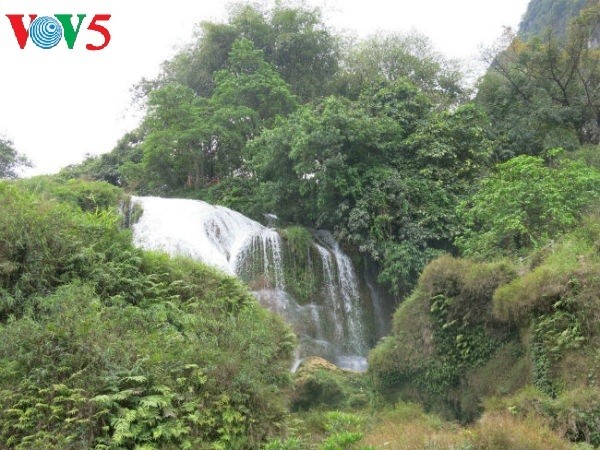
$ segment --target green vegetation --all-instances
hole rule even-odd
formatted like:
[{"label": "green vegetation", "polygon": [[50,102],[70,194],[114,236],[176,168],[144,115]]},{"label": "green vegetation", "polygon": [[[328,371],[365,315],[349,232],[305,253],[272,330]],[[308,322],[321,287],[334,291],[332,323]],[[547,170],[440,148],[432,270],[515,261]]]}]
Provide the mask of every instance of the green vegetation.
[{"label": "green vegetation", "polygon": [[3,213],[0,219],[0,296],[0,440],[6,448],[25,449],[218,448],[257,448],[270,436],[278,434],[284,426],[285,404],[281,389],[289,385],[289,368],[295,340],[285,325],[261,307],[240,283],[198,263],[135,250],[131,245],[129,233],[119,229],[120,218],[113,210],[116,205],[97,205],[93,212],[75,205],[88,205],[90,192],[115,194],[114,188],[99,184],[68,182],[68,204],[51,198],[54,188],[60,197],[65,185],[51,183],[44,196],[29,192],[47,184],[43,179],[16,184],[0,183],[0,203]]},{"label": "green vegetation", "polygon": [[[503,349],[510,341],[513,331],[492,316],[492,296],[496,288],[515,277],[516,272],[513,266],[506,262],[494,263],[482,265],[466,260],[443,257],[428,265],[422,275],[415,291],[398,309],[394,316],[393,334],[385,339],[370,355],[370,368],[376,388],[381,392],[423,402],[426,406],[450,417],[471,420],[478,415],[478,392],[472,387],[461,384],[468,376],[477,376],[475,371],[498,358],[512,362],[518,358],[519,348],[514,348],[507,354]],[[471,390],[467,395],[466,388]]]},{"label": "green vegetation", "polygon": [[402,450],[419,450],[423,449],[442,450],[499,450],[514,449],[543,450],[547,449],[560,450],[574,449],[574,447],[551,431],[541,420],[533,418],[519,420],[507,413],[498,413],[486,415],[472,427],[462,428],[452,423],[445,422],[437,416],[423,413],[422,409],[413,404],[398,403],[393,409],[380,412],[375,425],[367,431],[362,442],[372,445],[376,448],[392,448]]},{"label": "green vegetation", "polygon": [[[370,369],[378,391],[385,395],[420,401],[430,408],[462,420],[471,420],[481,412],[484,398],[494,396],[502,399],[491,402],[486,409],[502,411],[499,404],[521,417],[537,417],[548,421],[551,427],[573,441],[583,441],[597,446],[600,429],[594,399],[599,395],[597,384],[600,377],[599,339],[600,273],[598,245],[600,238],[598,215],[585,218],[578,228],[552,247],[531,254],[518,269],[506,262],[482,264],[467,260],[444,257],[431,263],[425,270],[414,293],[395,313],[393,335],[387,338],[370,354]],[[512,398],[501,398],[527,386],[533,386]]]},{"label": "green vegetation", "polygon": [[301,435],[271,441],[264,448],[271,450],[298,450],[305,449],[328,450],[373,450],[390,448],[396,450],[502,450],[513,449],[536,450],[589,450],[593,448],[585,444],[574,445],[560,436],[547,425],[545,421],[535,416],[519,416],[506,411],[489,413],[469,427],[462,427],[454,423],[445,421],[438,416],[426,413],[417,404],[400,402],[393,406],[381,408],[377,411],[361,411],[347,412],[335,411],[295,414],[295,426],[302,429]]},{"label": "green vegetation", "polygon": [[[600,10],[593,2],[533,0],[518,34],[506,33],[503,47],[488,55],[490,68],[470,93],[457,66],[436,53],[425,38],[415,35],[378,35],[356,42],[335,35],[322,23],[319,11],[278,3],[271,9],[248,5],[234,6],[226,23],[202,23],[194,41],[165,64],[159,77],[139,83],[138,93],[148,106],[143,124],[123,137],[112,152],[66,169],[58,176],[0,183],[0,447],[11,449],[252,449],[555,450],[600,448],[600,152],[600,51],[597,47]],[[393,318],[393,331],[370,353],[368,374],[345,372],[320,359],[308,359],[294,375],[289,373],[295,340],[288,328],[256,303],[243,284],[195,262],[136,250],[123,223],[137,220],[140,210],[126,211],[129,193],[198,198],[232,207],[260,221],[267,212],[279,216],[287,289],[301,305],[310,302],[324,287],[322,264],[310,230],[328,228],[353,258],[371,271],[400,304]],[[13,178],[25,161],[4,138],[0,142],[0,178]]]},{"label": "green vegetation", "polygon": [[507,255],[541,248],[548,244],[551,240],[577,226],[581,218],[581,214],[595,201],[600,190],[600,171],[592,168],[581,162],[557,161],[546,162],[540,157],[522,155],[497,165],[493,174],[479,183],[478,190],[470,199],[459,206],[459,213],[467,226],[464,235],[457,239],[458,246],[466,256],[493,257],[499,253]]},{"label": "green vegetation", "polygon": [[62,203],[66,203],[77,207],[86,212],[99,212],[103,210],[110,210],[124,205],[128,200],[122,190],[106,182],[90,182],[80,179],[66,179],[57,177],[43,176],[20,180],[19,186],[36,195],[48,199],[54,199]]},{"label": "green vegetation", "polygon": [[581,11],[580,15],[573,18],[564,37],[552,28],[528,40],[524,40],[509,31],[504,37],[501,48],[489,53],[486,58],[491,68],[479,83],[476,101],[487,113],[494,126],[490,131],[494,139],[494,154],[499,161],[522,154],[539,155],[552,148],[562,147],[568,150],[574,150],[581,145],[600,143],[599,116],[600,80],[600,48],[590,43],[598,38],[598,23],[600,19],[600,6],[595,2],[590,2],[590,7]]},{"label": "green vegetation", "polygon": [[0,179],[7,178],[14,178],[17,176],[16,169],[22,166],[27,166],[31,164],[26,158],[15,150],[12,142],[7,138],[0,136]]},{"label": "green vegetation", "polygon": [[352,46],[332,34],[322,22],[318,11],[278,4],[269,10],[247,5],[234,8],[226,24],[204,23],[196,40],[166,64],[160,78],[139,84],[140,93],[147,101],[147,115],[142,125],[123,139],[110,154],[88,160],[82,166],[65,169],[65,177],[100,179],[139,193],[200,198],[232,207],[260,221],[266,212],[276,212],[284,225],[331,229],[343,241],[380,267],[380,279],[397,298],[409,291],[427,260],[453,248],[453,239],[462,229],[454,207],[469,194],[469,185],[488,163],[492,145],[487,136],[488,120],[477,105],[459,103],[467,97],[456,66],[433,51],[427,39],[420,36],[380,35]]},{"label": "green vegetation", "polygon": [[322,276],[323,272],[321,265],[322,263],[319,255],[313,245],[313,237],[310,231],[304,227],[296,226],[291,226],[282,230],[284,258],[284,278],[286,281],[286,288],[293,297],[302,304],[309,303],[320,297],[322,288],[325,281]]},{"label": "green vegetation", "polygon": [[294,388],[292,393],[290,406],[293,411],[305,411],[313,409],[329,410],[336,409],[349,411],[367,406],[369,402],[370,389],[364,376],[360,374],[342,370],[321,358],[313,357],[303,361],[294,376]]},{"label": "green vegetation", "polygon": [[[511,253],[520,243],[514,240],[530,240],[523,248],[543,246],[553,233],[565,232],[576,223],[582,189],[594,188],[588,172],[576,163],[553,167],[553,149],[563,147],[569,155],[582,145],[598,144],[598,99],[600,95],[598,49],[588,46],[599,18],[597,7],[586,8],[572,23],[564,39],[550,34],[526,41],[511,35],[504,51],[490,55],[491,70],[480,81],[474,102],[463,86],[463,76],[454,64],[434,52],[426,38],[414,35],[378,35],[349,46],[323,24],[318,11],[279,4],[271,9],[243,5],[233,9],[227,23],[204,23],[195,41],[166,64],[160,78],[139,84],[140,93],[147,101],[147,116],[140,127],[124,137],[112,152],[64,171],[64,176],[100,179],[140,193],[197,198],[229,206],[259,221],[267,211],[276,213],[284,225],[331,229],[339,239],[376,265],[379,279],[396,298],[406,297],[427,262],[444,253],[466,250],[468,254],[488,256],[500,239]],[[458,209],[456,205],[483,202],[498,185],[485,176],[495,172],[506,174],[520,170],[521,175],[535,169],[540,178],[539,192],[562,190],[567,184],[554,183],[554,174],[563,180],[577,176],[570,198],[540,198],[552,216],[557,204],[570,201],[546,227],[544,216],[535,224],[522,223],[537,213],[535,204],[528,205],[524,214],[490,231],[478,221],[502,221],[505,209],[479,219],[477,207]],[[522,154],[547,157],[543,160],[515,160],[495,169],[494,164]],[[516,185],[512,189],[526,199],[529,192]]]},{"label": "green vegetation", "polygon": [[600,415],[600,394],[597,389],[583,387],[568,391],[554,398],[541,394],[538,390],[531,388],[525,389],[514,396],[503,398],[493,398],[487,401],[486,408],[491,411],[510,411],[512,415],[518,418],[541,417],[564,437],[574,441],[585,441],[596,447],[600,446],[600,435],[599,431]]}]

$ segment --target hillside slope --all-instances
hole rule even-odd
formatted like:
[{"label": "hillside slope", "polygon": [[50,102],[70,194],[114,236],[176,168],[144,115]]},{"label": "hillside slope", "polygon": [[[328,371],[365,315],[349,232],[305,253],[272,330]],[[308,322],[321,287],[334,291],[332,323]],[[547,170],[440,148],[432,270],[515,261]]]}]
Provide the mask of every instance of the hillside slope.
[{"label": "hillside slope", "polygon": [[295,339],[284,323],[259,305],[243,284],[206,266],[184,259],[170,259],[162,254],[144,252],[132,246],[130,233],[119,226],[123,218],[114,211],[122,193],[107,183],[65,182],[42,179],[14,183],[0,182],[0,399],[0,449],[114,449],[259,448],[266,439],[280,432],[285,412],[283,388],[287,387]]}]

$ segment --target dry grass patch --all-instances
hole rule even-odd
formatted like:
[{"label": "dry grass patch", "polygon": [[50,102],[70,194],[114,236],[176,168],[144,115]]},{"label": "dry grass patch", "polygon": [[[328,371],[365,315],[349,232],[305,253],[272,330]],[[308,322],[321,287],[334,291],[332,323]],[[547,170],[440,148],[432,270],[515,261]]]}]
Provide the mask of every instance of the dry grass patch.
[{"label": "dry grass patch", "polygon": [[374,420],[374,425],[365,432],[361,445],[372,446],[379,449],[402,450],[454,450],[462,448],[467,442],[468,432],[452,422],[445,422],[437,416],[425,414],[419,406],[407,403],[401,403],[394,410],[382,414]]},{"label": "dry grass patch", "polygon": [[501,414],[488,414],[483,417],[472,430],[470,440],[472,450],[572,450],[572,444],[561,438],[541,421],[532,417],[521,419],[516,418],[509,413]]}]

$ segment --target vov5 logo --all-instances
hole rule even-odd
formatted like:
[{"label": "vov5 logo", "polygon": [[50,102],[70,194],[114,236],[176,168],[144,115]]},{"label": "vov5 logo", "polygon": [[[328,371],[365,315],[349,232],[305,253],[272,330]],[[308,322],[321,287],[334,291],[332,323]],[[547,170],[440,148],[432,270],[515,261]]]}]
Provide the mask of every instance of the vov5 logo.
[{"label": "vov5 logo", "polygon": [[[63,38],[68,48],[73,49],[81,30],[86,14],[77,14],[76,26],[73,22],[73,14],[55,14],[54,17],[44,16],[39,17],[35,14],[29,14],[29,28],[25,27],[23,14],[7,14],[6,16],[9,20],[15,35],[18,44],[21,49],[25,49],[29,38],[37,47],[44,49],[50,49],[56,46]],[[91,32],[100,34],[103,40],[100,45],[95,45],[91,43],[87,43],[85,49],[92,51],[96,51],[104,49],[110,43],[111,37],[109,30],[101,23],[107,21],[111,18],[111,14],[96,14],[88,25],[86,36]],[[94,41],[99,40],[94,37]]]}]

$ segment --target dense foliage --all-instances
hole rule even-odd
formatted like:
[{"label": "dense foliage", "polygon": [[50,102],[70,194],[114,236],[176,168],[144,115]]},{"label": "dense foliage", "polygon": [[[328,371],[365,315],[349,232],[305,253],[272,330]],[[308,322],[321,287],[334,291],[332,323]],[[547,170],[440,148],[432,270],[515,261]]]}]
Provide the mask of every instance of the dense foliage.
[{"label": "dense foliage", "polygon": [[113,152],[66,171],[67,175],[97,178],[140,192],[196,197],[224,204],[260,220],[265,212],[273,212],[286,223],[332,229],[338,238],[380,266],[381,279],[396,296],[408,291],[425,263],[433,256],[453,248],[453,239],[461,230],[454,207],[467,195],[470,183],[488,163],[492,145],[487,136],[488,118],[473,104],[457,105],[465,97],[460,71],[433,51],[427,40],[419,36],[382,35],[347,47],[327,30],[316,11],[279,5],[268,11],[249,6],[234,9],[226,24],[203,24],[198,40],[166,64],[161,78],[142,84],[147,94],[148,113],[140,129],[125,137]]},{"label": "dense foliage", "polygon": [[[228,60],[235,41],[248,40],[263,54],[269,66],[274,67],[286,83],[290,85],[293,93],[303,99],[310,99],[324,94],[327,90],[328,82],[338,69],[339,40],[322,24],[320,11],[315,9],[295,8],[282,3],[276,5],[270,10],[248,4],[241,4],[233,8],[227,23],[215,23],[205,22],[201,24],[197,39],[165,65],[164,79],[158,80],[158,84],[176,82],[190,87],[199,97],[210,97],[216,88],[215,73],[228,68]],[[152,89],[156,83],[150,82],[140,87],[144,89]]]},{"label": "dense foliage", "polygon": [[596,201],[600,187],[600,171],[590,167],[581,162],[558,161],[548,164],[540,157],[522,155],[496,166],[495,173],[480,182],[476,193],[467,201],[459,205],[459,214],[466,226],[465,234],[458,239],[458,244],[465,255],[491,257],[501,254],[508,255],[543,247],[556,237],[577,225],[583,212]]},{"label": "dense foliage", "polygon": [[[597,410],[592,399],[597,397],[600,368],[598,353],[600,299],[599,256],[600,229],[597,215],[584,219],[579,229],[569,234],[553,247],[531,255],[519,269],[506,262],[483,264],[463,259],[441,258],[427,266],[414,293],[395,313],[393,334],[385,339],[370,355],[370,370],[380,391],[419,401],[440,412],[466,420],[477,414],[483,397],[506,396],[529,384],[538,390],[528,392],[526,401],[522,396],[501,401],[526,415],[550,418],[554,427],[570,439],[599,445],[600,427]],[[558,399],[551,402],[546,396]]]},{"label": "dense foliage", "polygon": [[[552,180],[554,168],[540,167],[539,204],[525,206],[525,217],[494,226],[493,220],[503,221],[512,200],[532,198],[538,195],[514,184],[503,209],[478,217],[498,183],[495,177],[477,184],[482,175],[509,172],[508,165],[493,170],[493,163],[523,154],[546,155],[560,146],[570,153],[582,144],[597,144],[599,136],[600,67],[597,48],[587,45],[598,28],[598,7],[585,8],[563,38],[548,32],[526,41],[509,34],[506,50],[490,55],[491,68],[479,84],[476,102],[469,102],[459,70],[434,52],[425,38],[414,35],[381,35],[346,44],[322,23],[318,11],[279,4],[269,10],[247,5],[234,8],[226,24],[204,23],[195,41],[165,65],[161,76],[140,86],[149,107],[141,128],[125,136],[114,151],[66,171],[68,176],[98,178],[140,193],[193,197],[227,205],[261,221],[264,213],[274,213],[286,224],[328,228],[347,246],[377,265],[380,281],[399,298],[409,293],[426,262],[446,251],[456,253],[456,245],[472,254],[486,254],[482,246],[493,246],[504,239],[507,252],[542,244],[554,233],[566,232],[575,223],[585,176],[583,167],[573,187],[564,182],[577,169],[560,169],[562,185]],[[506,164],[520,166],[522,176],[534,167],[524,159]],[[536,211],[553,207],[549,223]],[[550,198],[550,193],[567,187],[573,191]],[[537,214],[539,225],[522,223]],[[482,192],[471,198],[474,189]],[[512,214],[521,214],[521,205]]]},{"label": "dense foliage", "polygon": [[[281,389],[288,384],[294,338],[284,324],[261,307],[240,283],[198,263],[133,249],[129,233],[120,229],[120,216],[114,212],[114,201],[106,203],[99,196],[118,193],[113,186],[80,182],[59,183],[33,179],[24,185],[0,183],[0,294],[0,438],[3,448],[26,449],[225,448],[258,448],[265,439],[281,432],[285,409]],[[95,208],[86,208],[92,192],[97,194]],[[62,201],[54,200],[53,190]],[[50,188],[38,193],[44,184]]]},{"label": "dense foliage", "polygon": [[[401,389],[403,397],[418,401],[447,415],[469,420],[479,414],[477,400],[464,395],[461,389],[472,389],[471,395],[476,396],[478,388],[461,384],[468,373],[479,369],[497,357],[507,357],[502,350],[510,341],[512,330],[492,316],[492,295],[497,287],[515,277],[515,268],[505,262],[482,265],[445,256],[432,262],[426,267],[414,292],[398,309],[394,316],[394,327],[392,336],[386,338],[370,355],[370,370],[373,374],[377,388],[382,391]],[[499,386],[489,386],[493,390]]]},{"label": "dense foliage", "polygon": [[[600,51],[597,44],[600,8],[582,1],[532,1],[519,34],[506,33],[502,47],[487,55],[490,67],[472,97],[457,66],[434,52],[425,38],[413,35],[378,35],[357,42],[336,36],[322,23],[319,11],[277,3],[271,10],[249,5],[234,6],[226,23],[203,23],[193,43],[165,64],[160,76],[137,87],[148,108],[142,125],[125,136],[112,152],[65,170],[61,177],[0,185],[0,442],[11,448],[172,448],[361,449],[384,448],[468,450],[543,449],[589,449],[600,446],[600,360],[599,233]],[[404,300],[395,313],[393,331],[371,352],[368,376],[344,373],[322,361],[300,368],[288,393],[294,415],[286,417],[285,398],[293,339],[285,326],[257,306],[241,285],[200,265],[134,250],[112,209],[123,194],[114,185],[136,193],[199,198],[226,205],[261,221],[268,212],[279,216],[290,291],[302,304],[309,301],[324,281],[311,275],[310,229],[327,227],[353,256],[374,270],[391,293]],[[447,418],[473,423],[467,430],[422,411],[407,399]],[[10,167],[3,176],[14,176],[15,152]]]}]

